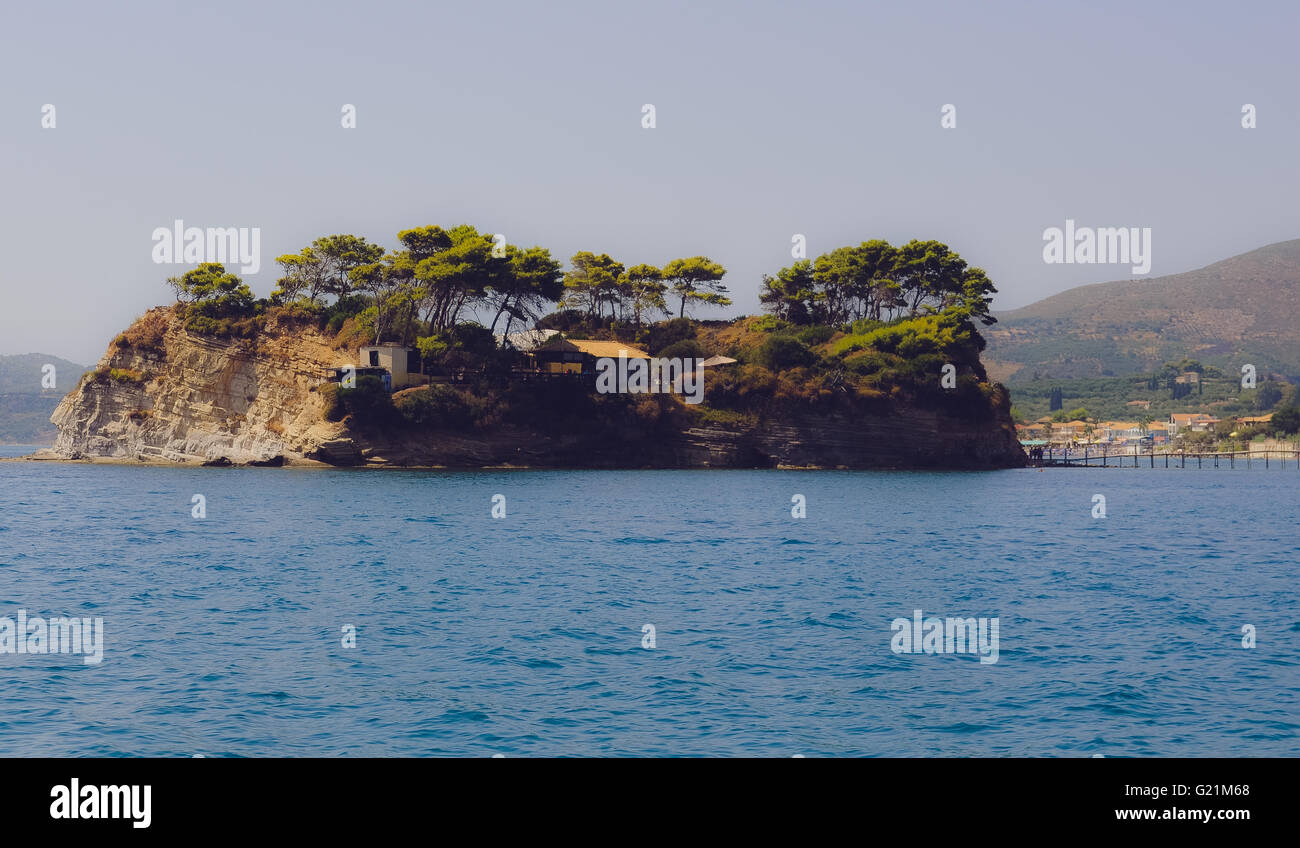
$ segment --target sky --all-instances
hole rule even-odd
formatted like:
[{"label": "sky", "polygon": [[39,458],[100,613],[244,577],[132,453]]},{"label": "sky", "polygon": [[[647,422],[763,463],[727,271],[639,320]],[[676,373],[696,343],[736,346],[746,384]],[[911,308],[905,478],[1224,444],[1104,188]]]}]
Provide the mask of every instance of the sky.
[{"label": "sky", "polygon": [[[542,244],[563,260],[582,249],[608,253],[627,265],[704,254],[724,264],[735,307],[715,314],[756,314],[761,277],[791,263],[791,236],[806,236],[808,256],[868,239],[938,239],[987,272],[999,288],[994,309],[1012,309],[1080,284],[1132,276],[1128,265],[1048,265],[1043,260],[1043,231],[1073,218],[1079,226],[1151,228],[1151,277],[1188,270],[1270,243],[1299,237],[1300,73],[1300,5],[1292,3],[1095,2],[1086,4],[1011,2],[556,2],[545,3],[227,2],[216,4],[57,2],[10,5],[0,37],[0,354],[44,352],[92,365],[114,335],[150,307],[171,300],[164,281],[187,267],[154,264],[152,232],[181,218],[188,227],[260,227],[261,269],[244,277],[259,297],[270,293],[278,275],[274,259],[329,233],[353,233],[392,247],[401,228],[468,223],[520,245]],[[356,128],[342,128],[342,105],[356,106]],[[1255,105],[1257,127],[1241,127],[1241,108]],[[956,127],[941,127],[943,105],[955,106]],[[644,104],[655,105],[655,128],[641,126]],[[43,105],[55,106],[55,127],[41,127]]]}]

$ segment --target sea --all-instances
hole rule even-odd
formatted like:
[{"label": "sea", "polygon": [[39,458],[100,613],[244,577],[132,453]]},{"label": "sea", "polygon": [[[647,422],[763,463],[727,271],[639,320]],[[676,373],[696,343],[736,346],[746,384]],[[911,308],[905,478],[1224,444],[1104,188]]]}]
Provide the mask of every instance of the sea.
[{"label": "sea", "polygon": [[[812,471],[451,471],[181,468],[0,462],[0,756],[303,757],[369,756],[1018,757],[1300,756],[1299,468],[1077,468],[951,473]],[[39,652],[3,651],[3,620],[19,614],[102,620],[102,656]],[[997,654],[944,640],[913,651],[899,640],[930,617],[997,621]]]}]

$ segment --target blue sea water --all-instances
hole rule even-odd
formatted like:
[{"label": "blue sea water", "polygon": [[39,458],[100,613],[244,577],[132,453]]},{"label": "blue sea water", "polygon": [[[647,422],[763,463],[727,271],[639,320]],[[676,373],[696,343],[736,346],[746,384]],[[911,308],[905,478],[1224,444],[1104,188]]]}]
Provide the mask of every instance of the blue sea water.
[{"label": "blue sea water", "polygon": [[[1300,470],[1066,469],[968,473],[676,471],[445,472],[170,468],[0,462],[0,616],[102,616],[106,632],[103,663],[89,666],[73,655],[0,655],[0,756],[664,755],[757,756],[1248,756],[1300,754],[1300,596],[1296,523]],[[890,623],[920,608],[926,616],[999,617],[999,660],[983,665],[974,655],[894,654]],[[806,497],[807,518],[791,518],[793,494]],[[506,496],[506,518],[490,517],[494,494]],[[1257,647],[1242,647],[1242,625],[1256,628]],[[206,498],[206,518],[190,515],[195,493]],[[1106,518],[1093,518],[1094,494],[1106,496]],[[655,648],[642,648],[644,624],[655,626]],[[356,648],[342,646],[345,625],[356,627]]]}]

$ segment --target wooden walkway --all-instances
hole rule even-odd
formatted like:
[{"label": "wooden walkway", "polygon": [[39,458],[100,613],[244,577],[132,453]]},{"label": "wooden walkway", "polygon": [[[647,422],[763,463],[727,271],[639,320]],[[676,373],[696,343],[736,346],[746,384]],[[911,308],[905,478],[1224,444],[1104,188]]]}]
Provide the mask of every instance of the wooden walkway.
[{"label": "wooden walkway", "polygon": [[1287,468],[1289,462],[1300,471],[1300,451],[1269,450],[1265,451],[1124,453],[1113,452],[1091,448],[1076,449],[1045,449],[1041,459],[1031,457],[1029,467],[1144,467],[1185,468],[1189,466],[1199,468],[1236,468],[1239,462],[1243,468]]}]

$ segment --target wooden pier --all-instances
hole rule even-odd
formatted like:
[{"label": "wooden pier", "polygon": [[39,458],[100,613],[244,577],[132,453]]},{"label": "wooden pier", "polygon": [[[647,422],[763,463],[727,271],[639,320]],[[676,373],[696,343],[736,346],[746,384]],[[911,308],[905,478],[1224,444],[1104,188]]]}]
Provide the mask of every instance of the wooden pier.
[{"label": "wooden pier", "polygon": [[1208,452],[1116,452],[1086,447],[1070,449],[1044,449],[1040,458],[1030,457],[1029,467],[1094,467],[1235,468],[1239,466],[1249,469],[1256,467],[1286,469],[1289,462],[1296,470],[1300,470],[1300,450],[1289,451],[1281,450]]}]

